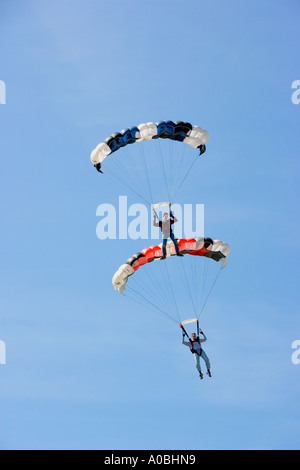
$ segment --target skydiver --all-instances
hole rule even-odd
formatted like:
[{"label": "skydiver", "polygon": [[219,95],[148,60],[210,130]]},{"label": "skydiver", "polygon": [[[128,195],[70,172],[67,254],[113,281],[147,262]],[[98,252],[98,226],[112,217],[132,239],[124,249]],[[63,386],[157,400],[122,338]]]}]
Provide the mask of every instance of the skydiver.
[{"label": "skydiver", "polygon": [[158,227],[160,227],[162,232],[163,238],[163,244],[162,249],[163,255],[162,260],[166,259],[166,248],[167,242],[170,237],[173,242],[176,250],[176,252],[177,256],[182,257],[184,256],[179,251],[178,243],[176,239],[172,230],[171,226],[179,220],[174,216],[174,215],[172,211],[170,211],[170,218],[168,218],[168,214],[166,211],[163,215],[163,221],[159,221],[159,222],[156,221],[157,217],[157,215],[155,211],[154,214],[153,226]]},{"label": "skydiver", "polygon": [[200,361],[200,357],[204,360],[206,365],[207,371],[207,375],[211,378],[210,363],[209,359],[204,351],[200,345],[208,340],[202,330],[200,330],[200,334],[204,337],[201,340],[194,332],[191,336],[191,339],[188,341],[184,341],[186,334],[187,333],[183,332],[182,343],[184,345],[189,347],[194,356],[196,364],[196,367],[199,373],[201,381],[203,379],[203,375],[201,369]]}]

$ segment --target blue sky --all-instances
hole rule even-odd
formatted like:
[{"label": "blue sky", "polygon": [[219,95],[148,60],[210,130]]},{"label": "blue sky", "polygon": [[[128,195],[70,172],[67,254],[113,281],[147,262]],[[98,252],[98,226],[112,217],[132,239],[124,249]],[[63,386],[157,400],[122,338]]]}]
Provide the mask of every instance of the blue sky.
[{"label": "blue sky", "polygon": [[[0,366],[1,429],[0,448],[9,449],[300,449],[299,365],[292,364],[292,342],[300,338],[298,274],[299,190],[299,106],[291,104],[292,82],[300,78],[296,46],[300,9],[298,1],[170,1],[30,1],[0,0],[1,78],[7,85],[6,105],[0,105],[1,197],[1,302],[0,337],[7,345],[7,364]],[[210,139],[200,172],[193,172],[178,202],[205,203],[205,235],[227,241],[232,248],[228,267],[222,274],[200,321],[209,339],[205,349],[212,362],[213,378],[199,382],[191,355],[180,344],[180,328],[142,307],[129,302],[114,292],[110,281],[115,270],[131,255],[145,246],[145,240],[99,240],[96,236],[96,210],[100,203],[117,204],[119,196],[127,193],[115,182],[96,173],[89,160],[91,150],[108,135],[133,124],[168,119],[189,121],[208,129]],[[130,203],[139,202],[128,193]]]}]

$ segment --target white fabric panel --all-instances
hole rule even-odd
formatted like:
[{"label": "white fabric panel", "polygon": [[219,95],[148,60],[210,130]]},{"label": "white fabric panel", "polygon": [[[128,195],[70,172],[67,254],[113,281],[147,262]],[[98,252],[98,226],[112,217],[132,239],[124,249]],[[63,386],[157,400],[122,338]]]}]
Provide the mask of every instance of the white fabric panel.
[{"label": "white fabric panel", "polygon": [[185,325],[186,324],[198,322],[198,319],[191,319],[183,321],[179,324],[181,325]]},{"label": "white fabric panel", "polygon": [[153,210],[154,209],[159,207],[170,206],[171,203],[169,202],[162,202],[152,205]]},{"label": "white fabric panel", "polygon": [[209,138],[209,135],[207,131],[202,129],[198,126],[194,126],[190,132],[189,130],[188,137],[184,138],[184,142],[190,145],[196,149],[197,148],[201,145],[206,144]]},{"label": "white fabric panel", "polygon": [[129,275],[130,277],[135,272],[133,268],[129,265],[127,264],[123,264],[114,275],[112,280],[112,284],[113,284],[115,290],[122,294],[123,294]]},{"label": "white fabric panel", "polygon": [[111,150],[109,146],[105,143],[101,143],[92,151],[91,156],[91,160],[94,165],[98,163],[102,163],[105,158],[111,153]]},{"label": "white fabric panel", "polygon": [[230,253],[230,246],[226,243],[223,242],[219,240],[214,240],[213,246],[213,250],[211,251],[220,251],[223,255],[227,257]]},{"label": "white fabric panel", "polygon": [[196,241],[196,248],[194,249],[198,250],[203,248],[204,246],[204,238],[202,238]]},{"label": "white fabric panel", "polygon": [[145,123],[143,123],[138,126],[137,126],[139,130],[140,134],[140,139],[137,140],[137,142],[140,142],[146,140],[150,140],[154,137],[153,136],[157,135],[157,128],[156,124],[152,122]]}]

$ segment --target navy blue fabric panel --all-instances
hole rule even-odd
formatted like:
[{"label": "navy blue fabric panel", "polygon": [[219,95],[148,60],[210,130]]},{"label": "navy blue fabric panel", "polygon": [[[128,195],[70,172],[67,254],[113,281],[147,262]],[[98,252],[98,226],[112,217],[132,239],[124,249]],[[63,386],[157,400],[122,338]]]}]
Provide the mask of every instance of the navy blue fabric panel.
[{"label": "navy blue fabric panel", "polygon": [[153,139],[157,139],[159,138],[161,133],[163,132],[164,122],[165,121],[161,121],[156,123],[157,129],[157,135],[155,135],[151,138]]},{"label": "navy blue fabric panel", "polygon": [[177,121],[176,123],[175,121],[174,139],[174,140],[182,142],[186,136],[183,129],[184,122],[182,121]]},{"label": "navy blue fabric panel", "polygon": [[163,138],[171,138],[171,136],[174,132],[175,126],[173,122],[171,121],[161,121],[156,123],[157,129],[157,135],[153,136],[152,139]]},{"label": "navy blue fabric panel", "polygon": [[157,123],[156,122],[157,128],[158,137],[163,138],[171,138],[171,137],[174,133],[175,129],[175,125],[173,121],[162,121]]},{"label": "navy blue fabric panel", "polygon": [[121,133],[114,133],[106,139],[105,138],[105,143],[108,145],[111,150],[111,152],[114,152],[125,145],[126,145],[124,141],[123,137]]},{"label": "navy blue fabric panel", "polygon": [[[156,123],[157,129],[157,135],[153,136],[152,139],[163,138],[168,138],[172,140],[183,142],[188,135],[189,132],[193,127],[189,122],[179,121],[174,122],[170,120],[167,121],[161,121]],[[112,153],[129,144],[135,143],[139,136],[139,130],[137,126],[132,126],[134,127],[127,128],[121,132],[117,132],[113,134],[106,138],[104,142],[108,145]],[[205,146],[199,146],[198,148],[202,149],[203,154],[205,150]]]},{"label": "navy blue fabric panel", "polygon": [[170,136],[173,134],[174,134],[175,130],[175,124],[174,122],[169,120],[170,121],[166,121],[166,133],[167,131]]},{"label": "navy blue fabric panel", "polygon": [[136,136],[139,131],[137,127],[131,127],[133,128],[128,128],[123,131],[122,130],[122,134],[123,140],[125,145],[134,143],[136,140]]},{"label": "navy blue fabric panel", "polygon": [[136,139],[138,138],[139,131],[138,127],[134,126],[130,128],[131,133],[133,138]]}]

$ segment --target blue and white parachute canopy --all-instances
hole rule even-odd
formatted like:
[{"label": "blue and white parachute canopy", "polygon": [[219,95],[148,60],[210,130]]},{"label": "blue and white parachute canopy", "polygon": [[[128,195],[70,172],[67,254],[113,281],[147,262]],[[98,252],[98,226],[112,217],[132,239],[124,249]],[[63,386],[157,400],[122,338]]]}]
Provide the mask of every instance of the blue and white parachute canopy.
[{"label": "blue and white parachute canopy", "polygon": [[178,121],[161,121],[156,123],[151,122],[145,123],[114,133],[105,139],[104,142],[99,143],[95,149],[91,152],[91,161],[98,171],[101,171],[101,167],[103,162],[107,156],[115,152],[121,148],[133,143],[151,140],[161,138],[185,143],[196,149],[200,149],[200,154],[204,153],[206,149],[205,145],[209,138],[208,132],[198,126],[194,126],[188,122]]}]

